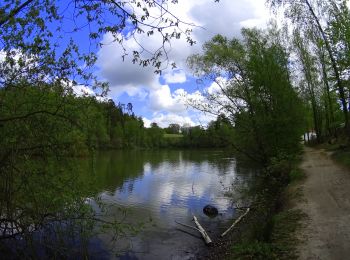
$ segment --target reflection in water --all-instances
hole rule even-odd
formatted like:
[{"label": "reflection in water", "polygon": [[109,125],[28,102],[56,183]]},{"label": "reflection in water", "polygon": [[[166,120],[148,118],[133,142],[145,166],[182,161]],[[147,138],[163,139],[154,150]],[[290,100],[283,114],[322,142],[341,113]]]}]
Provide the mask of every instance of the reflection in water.
[{"label": "reflection in water", "polygon": [[[216,232],[220,231],[220,226],[233,216],[232,199],[225,196],[228,191],[235,197],[239,196],[239,190],[231,190],[237,182],[241,186],[247,186],[254,176],[254,171],[241,167],[237,171],[237,163],[235,158],[231,157],[220,151],[208,151],[195,151],[134,151],[99,153],[93,164],[93,169],[84,173],[82,177],[93,181],[102,201],[108,203],[110,217],[117,215],[121,205],[128,209],[128,223],[136,224],[142,222],[147,224],[141,233],[130,239],[133,249],[128,251],[125,257],[132,255],[143,259],[159,257],[165,259],[175,256],[180,257],[186,251],[193,251],[193,247],[203,246],[203,242],[199,239],[179,231],[175,220],[184,223],[191,224],[192,215],[196,215],[209,231]],[[214,205],[219,211],[219,216],[212,219],[203,214],[203,207],[208,204]],[[110,238],[106,235],[100,238],[108,244]]]}]

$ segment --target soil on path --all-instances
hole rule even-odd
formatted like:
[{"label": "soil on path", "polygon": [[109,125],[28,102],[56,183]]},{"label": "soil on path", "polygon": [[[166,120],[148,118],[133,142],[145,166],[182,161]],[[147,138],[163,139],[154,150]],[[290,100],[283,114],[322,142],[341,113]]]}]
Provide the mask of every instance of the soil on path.
[{"label": "soil on path", "polygon": [[350,259],[350,171],[339,165],[331,159],[329,154],[323,150],[319,150],[306,148],[303,162],[301,167],[305,172],[307,177],[305,182],[302,185],[304,196],[304,200],[299,203],[297,207],[304,211],[308,216],[304,224],[305,224],[299,235],[302,241],[298,249],[299,253],[300,259]]}]

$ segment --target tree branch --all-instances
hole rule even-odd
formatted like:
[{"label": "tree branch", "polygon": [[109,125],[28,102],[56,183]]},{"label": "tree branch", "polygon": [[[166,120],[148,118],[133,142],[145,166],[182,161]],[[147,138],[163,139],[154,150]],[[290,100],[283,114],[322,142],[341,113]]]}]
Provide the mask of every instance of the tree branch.
[{"label": "tree branch", "polygon": [[20,11],[33,2],[35,0],[28,0],[26,1],[22,4],[15,8],[11,11],[10,12],[10,13],[1,20],[0,21],[0,27],[4,25],[6,23],[12,18],[16,16]]}]

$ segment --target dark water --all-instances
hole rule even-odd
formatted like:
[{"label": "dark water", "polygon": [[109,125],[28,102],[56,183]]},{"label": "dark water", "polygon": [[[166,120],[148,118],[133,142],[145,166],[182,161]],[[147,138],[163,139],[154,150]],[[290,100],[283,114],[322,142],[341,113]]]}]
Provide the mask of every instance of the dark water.
[{"label": "dark water", "polygon": [[[221,151],[213,151],[197,150],[195,151],[143,151],[105,152],[97,154],[94,161],[85,164],[87,170],[82,172],[80,177],[92,182],[100,200],[107,205],[108,211],[106,219],[113,219],[121,216],[126,209],[124,222],[137,227],[141,224],[143,225],[137,235],[123,236],[113,243],[111,242],[112,236],[108,231],[103,235],[98,236],[92,246],[99,247],[103,252],[97,258],[145,259],[183,259],[190,258],[205,247],[204,243],[201,239],[198,232],[177,224],[176,221],[189,225],[194,225],[192,221],[193,214],[214,239],[228,226],[229,220],[237,214],[233,208],[237,204],[241,205],[247,203],[244,197],[244,192],[254,180],[255,173],[254,169],[239,162],[233,156]],[[216,218],[210,218],[203,213],[203,206],[210,204],[218,208],[219,214]],[[90,205],[96,205],[94,198],[89,200]]]}]

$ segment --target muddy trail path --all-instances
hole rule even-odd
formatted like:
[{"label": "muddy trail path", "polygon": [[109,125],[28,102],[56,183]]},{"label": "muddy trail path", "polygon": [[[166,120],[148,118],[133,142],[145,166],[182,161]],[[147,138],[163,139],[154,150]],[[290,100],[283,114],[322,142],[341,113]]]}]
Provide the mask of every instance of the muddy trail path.
[{"label": "muddy trail path", "polygon": [[302,241],[298,249],[300,259],[334,259],[338,260],[350,259],[350,171],[339,165],[331,159],[329,154],[323,150],[319,150],[310,148],[305,148],[304,159],[300,167],[305,171],[307,177],[302,186],[304,197],[303,201],[300,202],[297,207],[304,211],[308,216],[304,221],[304,226],[298,235]]}]

